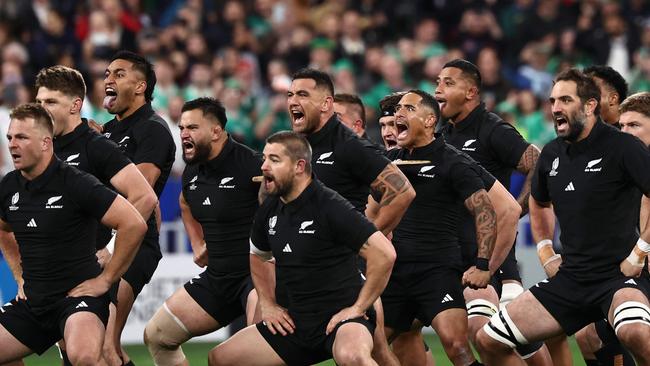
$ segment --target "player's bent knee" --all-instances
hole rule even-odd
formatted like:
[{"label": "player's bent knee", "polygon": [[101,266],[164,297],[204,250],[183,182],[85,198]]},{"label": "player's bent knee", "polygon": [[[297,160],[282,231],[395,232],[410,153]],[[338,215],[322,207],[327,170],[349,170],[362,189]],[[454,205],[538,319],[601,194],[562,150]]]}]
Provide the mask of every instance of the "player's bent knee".
[{"label": "player's bent knee", "polygon": [[100,353],[87,349],[81,349],[79,350],[68,350],[67,354],[70,361],[73,365],[84,366],[93,366],[98,364],[100,360]]},{"label": "player's bent knee", "polygon": [[467,311],[467,316],[469,320],[476,317],[484,317],[488,319],[498,312],[496,305],[491,302],[484,299],[476,299],[470,301],[466,303]]},{"label": "player's bent knee", "polygon": [[[507,309],[503,309],[489,319],[491,320],[481,329],[489,338],[497,342],[490,342],[493,344],[503,344],[510,348],[515,348],[529,343],[528,342],[508,315]],[[483,338],[483,342],[488,342],[491,340]]]},{"label": "player's bent knee", "polygon": [[634,333],[634,327],[628,327],[633,324],[643,325],[646,331],[648,330],[647,326],[650,325],[650,308],[643,303],[634,301],[626,301],[619,305],[613,312],[613,326],[616,334],[621,340],[625,342],[624,338],[630,338],[631,334],[629,335],[626,333]]},{"label": "player's bent knee", "polygon": [[165,303],[149,321],[145,327],[144,340],[153,359],[155,364],[159,366],[178,365],[184,361],[185,357],[179,346],[189,339],[191,336],[189,332],[182,322],[170,312]]},{"label": "player's bent knee", "polygon": [[338,348],[334,356],[335,360],[338,365],[362,365],[367,363],[370,359],[370,355],[364,350],[359,349],[359,348],[352,344],[349,344]]}]

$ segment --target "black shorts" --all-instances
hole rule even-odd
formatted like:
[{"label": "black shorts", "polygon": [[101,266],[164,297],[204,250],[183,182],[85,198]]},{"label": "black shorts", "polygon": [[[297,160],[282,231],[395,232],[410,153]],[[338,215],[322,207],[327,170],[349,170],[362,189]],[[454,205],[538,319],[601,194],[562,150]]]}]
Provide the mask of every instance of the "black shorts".
[{"label": "black shorts", "polygon": [[96,315],[106,327],[109,315],[109,296],[106,294],[99,297],[65,297],[55,302],[50,306],[35,312],[25,300],[14,300],[0,308],[0,324],[20,342],[34,352],[41,355],[57,342],[63,338],[66,320],[73,314],[79,312],[90,312]]},{"label": "black shorts", "polygon": [[207,270],[185,283],[184,287],[190,296],[212,317],[223,327],[227,325],[238,317],[245,314],[248,295],[254,288],[250,275],[246,275],[233,278],[220,278],[214,279],[209,276]]},{"label": "black shorts", "polygon": [[331,312],[315,313],[300,315],[294,313],[290,313],[296,327],[294,333],[284,336],[278,333],[274,336],[262,322],[257,323],[256,327],[265,340],[288,366],[299,365],[311,365],[333,358],[333,346],[338,329],[341,325],[351,322],[362,324],[369,330],[371,337],[374,333],[376,318],[376,314],[372,308],[366,312],[369,319],[362,318],[354,318],[338,324],[333,332],[328,335],[326,333],[326,328],[332,316],[339,311]]},{"label": "black shorts", "polygon": [[536,298],[559,323],[567,335],[572,335],[577,331],[589,324],[607,318],[613,295],[621,288],[635,288],[641,291],[647,297],[646,278],[634,278],[626,277],[622,275],[611,278],[589,281],[579,281],[561,269],[556,276],[550,279],[541,281],[529,289]]},{"label": "black shorts", "polygon": [[[150,281],[155,271],[162,256],[161,252],[143,241],[133,261],[122,278],[131,286],[134,294],[134,298],[136,298],[142,290],[145,285]],[[150,240],[145,237],[145,241]]]},{"label": "black shorts", "polygon": [[441,312],[453,308],[466,309],[461,281],[462,274],[459,268],[447,266],[421,263],[397,263],[394,268],[387,286],[381,297],[384,310],[384,321],[386,326],[400,332],[410,331],[413,320],[417,319],[426,326],[430,326],[434,317]]}]

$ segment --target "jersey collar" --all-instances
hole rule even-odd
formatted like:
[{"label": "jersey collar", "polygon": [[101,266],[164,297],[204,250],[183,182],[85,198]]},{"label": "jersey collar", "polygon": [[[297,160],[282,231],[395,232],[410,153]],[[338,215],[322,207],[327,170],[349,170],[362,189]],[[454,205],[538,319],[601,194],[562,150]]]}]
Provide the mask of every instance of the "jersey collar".
[{"label": "jersey collar", "polygon": [[593,127],[588,136],[584,139],[578,142],[570,143],[563,141],[565,150],[567,154],[579,153],[586,151],[591,147],[598,142],[599,138],[604,134],[610,129],[614,129],[614,127],[608,125],[599,117],[595,123]]},{"label": "jersey collar", "polygon": [[217,170],[229,157],[230,153],[235,147],[235,142],[229,133],[227,139],[222,149],[216,157],[204,163],[203,165],[213,170]]},{"label": "jersey collar", "polygon": [[284,204],[280,199],[279,201],[283,210],[288,214],[294,214],[300,210],[310,199],[316,191],[317,186],[322,186],[322,183],[315,178],[312,173],[312,180],[310,183],[297,198],[286,204]]},{"label": "jersey collar", "polygon": [[31,191],[37,190],[43,187],[48,183],[55,172],[60,166],[61,162],[54,154],[48,166],[43,173],[31,181],[26,179],[23,175],[19,173],[18,176],[19,183],[23,189]]},{"label": "jersey collar", "polygon": [[138,109],[132,114],[123,120],[119,121],[115,118],[112,120],[116,122],[115,131],[123,131],[130,127],[138,121],[146,119],[150,115],[154,114],[154,111],[150,103],[146,103]]},{"label": "jersey collar", "polygon": [[436,138],[431,142],[427,145],[415,148],[409,154],[407,151],[407,156],[410,158],[429,157],[445,146],[445,142],[444,137],[440,134],[435,134]]},{"label": "jersey collar", "polygon": [[74,142],[78,138],[86,133],[90,130],[89,126],[87,124],[87,120],[84,118],[81,123],[74,130],[69,133],[55,138],[54,143],[56,150],[61,149],[69,145]]},{"label": "jersey collar", "polygon": [[307,136],[306,137],[312,146],[317,144],[327,136],[333,131],[340,126],[341,122],[338,119],[335,114],[325,123],[325,124],[320,130]]},{"label": "jersey collar", "polygon": [[466,118],[461,121],[457,122],[454,124],[450,122],[448,128],[455,129],[460,132],[468,128],[473,125],[479,121],[481,115],[486,112],[486,105],[482,102],[468,114]]}]

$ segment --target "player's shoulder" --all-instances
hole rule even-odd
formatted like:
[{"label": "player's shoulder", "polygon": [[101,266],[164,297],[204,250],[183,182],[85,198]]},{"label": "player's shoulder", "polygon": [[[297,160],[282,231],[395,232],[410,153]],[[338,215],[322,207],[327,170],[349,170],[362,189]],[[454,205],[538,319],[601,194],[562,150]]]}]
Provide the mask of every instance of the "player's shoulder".
[{"label": "player's shoulder", "polygon": [[228,142],[233,144],[233,153],[237,159],[246,162],[257,162],[261,163],[262,158],[262,154],[259,152],[244,144],[239,142],[233,139]]},{"label": "player's shoulder", "polygon": [[0,195],[5,196],[3,195],[10,191],[15,191],[19,186],[19,177],[20,173],[18,170],[14,170],[4,175],[0,181]]},{"label": "player's shoulder", "polygon": [[319,180],[315,179],[313,183],[314,194],[311,197],[312,203],[317,207],[319,211],[325,211],[328,209],[338,209],[344,207],[355,209],[353,205],[336,191],[328,187]]},{"label": "player's shoulder", "polygon": [[199,164],[193,163],[189,164],[186,164],[183,171],[182,176],[182,184],[184,185],[191,182],[188,182],[198,176],[199,170]]},{"label": "player's shoulder", "polygon": [[152,111],[149,115],[133,124],[131,128],[134,134],[134,135],[142,137],[167,138],[173,143],[171,131],[167,122],[159,115]]}]

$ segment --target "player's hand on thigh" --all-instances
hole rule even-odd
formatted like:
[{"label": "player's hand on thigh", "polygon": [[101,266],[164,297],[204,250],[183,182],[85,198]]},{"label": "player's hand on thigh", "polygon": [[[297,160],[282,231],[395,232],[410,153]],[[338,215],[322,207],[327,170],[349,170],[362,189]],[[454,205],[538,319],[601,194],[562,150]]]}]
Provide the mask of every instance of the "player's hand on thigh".
[{"label": "player's hand on thigh", "polygon": [[84,281],[68,292],[68,297],[80,297],[85,296],[98,297],[104,294],[110,289],[111,283],[100,276]]},{"label": "player's hand on thigh", "polygon": [[644,265],[641,265],[633,264],[625,258],[620,264],[620,269],[623,274],[628,277],[639,277],[643,269]]},{"label": "player's hand on thigh", "polygon": [[490,281],[491,276],[489,271],[483,271],[478,269],[474,266],[471,266],[463,275],[462,280],[462,284],[471,288],[474,289],[486,288]]},{"label": "player's hand on thigh", "polygon": [[555,276],[559,270],[560,265],[562,264],[562,260],[560,256],[557,257],[545,263],[543,266],[544,269],[548,278],[551,278]]},{"label": "player's hand on thigh", "polygon": [[294,332],[295,325],[287,310],[284,308],[276,304],[260,304],[260,311],[262,322],[269,330],[273,335],[279,333],[283,336]]},{"label": "player's hand on thigh", "polygon": [[326,334],[328,335],[336,328],[337,324],[348,320],[363,317],[368,319],[364,311],[354,306],[352,306],[343,309],[334,315],[329,322],[326,328]]}]

